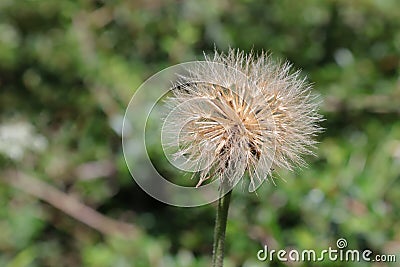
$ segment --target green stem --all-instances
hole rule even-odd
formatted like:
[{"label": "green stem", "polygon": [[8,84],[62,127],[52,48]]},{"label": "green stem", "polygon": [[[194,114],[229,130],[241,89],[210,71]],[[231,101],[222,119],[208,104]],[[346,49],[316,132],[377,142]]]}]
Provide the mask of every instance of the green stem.
[{"label": "green stem", "polygon": [[231,189],[228,193],[221,197],[218,201],[218,206],[217,210],[215,227],[214,232],[213,254],[212,263],[212,267],[222,267],[223,265],[224,252],[225,234],[227,222],[229,205],[232,191]]}]

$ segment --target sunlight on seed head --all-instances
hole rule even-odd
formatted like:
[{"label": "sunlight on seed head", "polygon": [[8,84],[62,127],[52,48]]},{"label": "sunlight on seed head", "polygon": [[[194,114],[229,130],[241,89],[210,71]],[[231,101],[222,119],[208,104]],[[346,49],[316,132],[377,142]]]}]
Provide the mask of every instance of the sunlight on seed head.
[{"label": "sunlight on seed head", "polygon": [[314,137],[321,129],[318,124],[322,117],[318,114],[318,104],[316,96],[311,93],[311,87],[298,71],[293,72],[289,63],[280,64],[262,52],[258,57],[232,49],[226,54],[216,52],[212,58],[206,56],[206,64],[199,65],[188,70],[188,75],[180,77],[179,81],[172,89],[172,96],[165,101],[169,109],[169,114],[164,121],[164,131],[169,140],[165,145],[169,151],[174,151],[172,156],[175,160],[183,162],[194,172],[199,173],[198,187],[208,179],[218,179],[222,182],[233,182],[243,177],[244,173],[248,172],[250,179],[250,191],[254,191],[271,173],[271,168],[285,168],[291,170],[296,166],[305,164],[303,156],[312,153],[315,142]]}]

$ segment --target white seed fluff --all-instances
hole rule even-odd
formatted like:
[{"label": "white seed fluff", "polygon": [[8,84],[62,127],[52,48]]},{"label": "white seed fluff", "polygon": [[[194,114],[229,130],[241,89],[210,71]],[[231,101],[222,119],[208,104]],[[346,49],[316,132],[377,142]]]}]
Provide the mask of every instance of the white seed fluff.
[{"label": "white seed fluff", "polygon": [[179,139],[179,145],[176,149],[175,157],[184,157],[198,168],[199,178],[198,186],[209,178],[225,181],[235,181],[243,177],[246,170],[254,188],[271,174],[271,168],[285,168],[292,170],[294,166],[304,165],[303,155],[312,154],[316,142],[314,138],[321,129],[318,124],[322,117],[318,113],[319,104],[316,95],[311,93],[311,86],[305,79],[300,77],[300,71],[291,71],[291,64],[286,62],[282,64],[273,60],[265,53],[256,56],[231,49],[227,54],[216,52],[212,59],[206,56],[206,64],[201,64],[196,68],[189,69],[187,75],[181,77],[178,83],[172,89],[172,96],[165,101],[168,107],[175,110],[174,116],[169,119],[171,134]]}]

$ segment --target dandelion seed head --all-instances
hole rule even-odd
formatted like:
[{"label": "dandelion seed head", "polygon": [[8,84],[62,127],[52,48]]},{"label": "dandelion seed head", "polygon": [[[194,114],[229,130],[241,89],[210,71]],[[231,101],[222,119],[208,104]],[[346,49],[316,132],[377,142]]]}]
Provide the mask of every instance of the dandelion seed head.
[{"label": "dandelion seed head", "polygon": [[271,173],[271,169],[284,168],[291,170],[296,166],[305,166],[304,155],[312,154],[316,142],[314,138],[321,129],[318,124],[321,120],[318,110],[317,96],[311,93],[311,85],[300,75],[300,71],[291,71],[291,64],[277,62],[264,52],[257,56],[231,49],[227,54],[215,52],[213,57],[206,56],[206,63],[187,70],[188,74],[181,77],[172,89],[172,96],[167,99],[166,103],[170,110],[174,110],[174,115],[167,120],[169,135],[176,137],[180,141],[166,145],[175,146],[174,158],[182,158],[199,172],[198,187],[207,179],[217,179],[230,182],[237,181],[248,171],[252,188],[256,189]]}]

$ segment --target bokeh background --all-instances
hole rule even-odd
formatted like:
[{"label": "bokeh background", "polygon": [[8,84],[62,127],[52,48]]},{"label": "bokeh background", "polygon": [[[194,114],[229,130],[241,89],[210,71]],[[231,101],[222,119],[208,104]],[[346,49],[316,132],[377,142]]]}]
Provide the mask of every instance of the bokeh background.
[{"label": "bokeh background", "polygon": [[137,87],[154,73],[170,65],[203,58],[203,52],[212,54],[214,47],[223,52],[230,47],[257,52],[264,50],[272,52],[274,57],[288,59],[307,76],[323,99],[321,110],[326,119],[321,125],[326,129],[319,137],[318,157],[308,157],[309,167],[290,173],[276,169],[276,186],[268,182],[253,195],[238,187],[234,191],[227,232],[226,266],[399,266],[395,264],[326,262],[320,263],[299,263],[259,262],[255,254],[265,244],[274,249],[289,248],[322,250],[335,245],[337,238],[346,238],[350,249],[370,249],[376,253],[397,255],[398,265],[400,260],[400,8],[398,0],[342,0],[266,1],[244,0],[189,0],[185,1],[159,0],[105,1],[97,0],[0,0],[0,266],[91,266],[95,267],[208,266],[211,258],[215,205],[192,208],[175,208],[159,202],[146,195],[133,181],[124,162],[121,145],[121,125],[125,107]]}]

